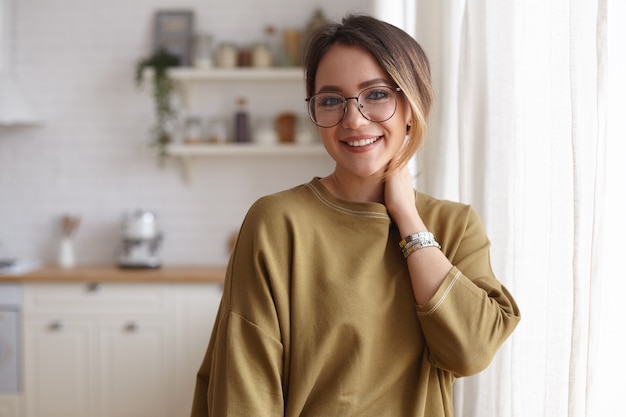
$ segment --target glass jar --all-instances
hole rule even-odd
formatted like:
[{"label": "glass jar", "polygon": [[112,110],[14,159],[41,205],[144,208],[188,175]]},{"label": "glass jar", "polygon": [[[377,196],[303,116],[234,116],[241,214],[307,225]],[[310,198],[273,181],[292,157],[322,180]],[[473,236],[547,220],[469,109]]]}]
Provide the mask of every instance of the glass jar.
[{"label": "glass jar", "polygon": [[185,122],[184,135],[184,142],[188,144],[196,144],[202,142],[203,138],[202,126],[202,122],[200,118],[195,116],[193,117],[188,117]]},{"label": "glass jar", "polygon": [[212,67],[213,63],[212,50],[212,44],[213,40],[212,36],[205,34],[200,34],[194,37],[194,67],[204,69]]},{"label": "glass jar", "polygon": [[237,49],[234,44],[228,43],[222,43],[218,49],[217,60],[217,66],[223,68],[233,68],[237,66],[238,57],[238,53]]},{"label": "glass jar", "polygon": [[296,143],[302,145],[309,145],[315,142],[316,139],[314,126],[308,117],[298,117],[296,125],[295,140]]},{"label": "glass jar", "polygon": [[220,144],[228,142],[228,125],[226,119],[222,117],[216,117],[210,119],[208,123],[209,127],[209,137],[208,139],[210,143]]},{"label": "glass jar", "polygon": [[278,143],[278,136],[271,119],[269,118],[261,118],[256,122],[254,132],[254,142],[260,145],[273,145]]},{"label": "glass jar", "polygon": [[253,48],[252,59],[252,65],[256,68],[267,68],[272,66],[272,54],[270,49],[268,45],[264,43],[259,43]]}]

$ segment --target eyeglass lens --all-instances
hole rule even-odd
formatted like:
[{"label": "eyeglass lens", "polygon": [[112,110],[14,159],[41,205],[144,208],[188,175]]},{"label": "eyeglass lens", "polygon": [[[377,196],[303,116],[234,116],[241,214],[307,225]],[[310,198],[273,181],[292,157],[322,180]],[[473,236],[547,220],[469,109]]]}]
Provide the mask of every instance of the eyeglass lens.
[{"label": "eyeglass lens", "polygon": [[367,119],[373,122],[382,122],[387,120],[394,115],[396,108],[396,101],[394,89],[384,86],[379,86],[366,89],[359,93],[358,97],[345,97],[336,93],[319,93],[312,96],[308,101],[308,108],[309,114],[313,122],[321,127],[331,127],[340,123],[346,112],[348,100],[353,99],[357,100],[357,107],[362,115]]}]

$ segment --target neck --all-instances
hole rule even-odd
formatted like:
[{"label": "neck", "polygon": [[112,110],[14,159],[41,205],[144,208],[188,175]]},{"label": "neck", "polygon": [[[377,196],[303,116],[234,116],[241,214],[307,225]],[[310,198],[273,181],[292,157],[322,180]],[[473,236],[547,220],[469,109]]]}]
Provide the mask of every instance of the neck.
[{"label": "neck", "polygon": [[331,194],[340,199],[357,202],[371,202],[384,203],[384,184],[381,178],[365,178],[340,175],[335,171],[328,176],[321,179],[321,181]]}]

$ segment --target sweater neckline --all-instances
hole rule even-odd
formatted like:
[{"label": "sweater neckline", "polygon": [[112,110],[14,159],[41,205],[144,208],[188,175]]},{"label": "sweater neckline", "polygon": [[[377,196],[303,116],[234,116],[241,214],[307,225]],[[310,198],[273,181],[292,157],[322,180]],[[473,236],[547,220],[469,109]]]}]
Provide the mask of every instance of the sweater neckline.
[{"label": "sweater neckline", "polygon": [[345,200],[336,197],[324,186],[320,180],[320,177],[314,177],[310,182],[306,184],[314,193],[319,200],[331,208],[346,214],[384,219],[390,221],[390,218],[386,208],[383,204],[372,202],[357,202]]}]

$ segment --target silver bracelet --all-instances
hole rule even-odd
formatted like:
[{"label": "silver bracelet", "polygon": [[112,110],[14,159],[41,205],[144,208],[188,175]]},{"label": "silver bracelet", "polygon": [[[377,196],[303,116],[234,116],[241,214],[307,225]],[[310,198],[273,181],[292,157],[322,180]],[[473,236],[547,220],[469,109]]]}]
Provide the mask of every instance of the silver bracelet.
[{"label": "silver bracelet", "polygon": [[399,245],[401,248],[403,254],[406,258],[414,252],[420,249],[428,247],[434,247],[441,248],[440,244],[435,240],[434,235],[430,232],[417,232],[406,237],[400,241]]}]

